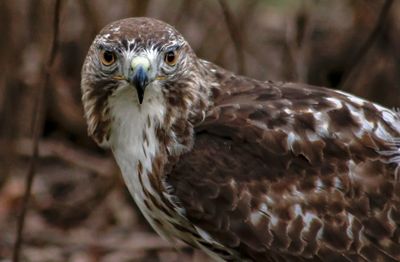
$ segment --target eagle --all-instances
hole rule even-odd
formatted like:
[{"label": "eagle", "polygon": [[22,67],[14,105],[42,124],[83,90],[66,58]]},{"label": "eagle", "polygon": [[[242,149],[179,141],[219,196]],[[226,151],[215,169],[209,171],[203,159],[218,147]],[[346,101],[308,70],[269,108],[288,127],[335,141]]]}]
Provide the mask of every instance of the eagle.
[{"label": "eagle", "polygon": [[261,81],[235,74],[212,63],[198,58],[184,37],[172,26],[153,18],[128,18],[106,25],[94,39],[83,65],[81,82],[82,98],[89,134],[98,145],[111,149],[130,193],[145,218],[158,234],[171,241],[178,239],[204,251],[218,261],[400,261],[400,116],[398,112],[344,92],[305,84],[268,81]]}]

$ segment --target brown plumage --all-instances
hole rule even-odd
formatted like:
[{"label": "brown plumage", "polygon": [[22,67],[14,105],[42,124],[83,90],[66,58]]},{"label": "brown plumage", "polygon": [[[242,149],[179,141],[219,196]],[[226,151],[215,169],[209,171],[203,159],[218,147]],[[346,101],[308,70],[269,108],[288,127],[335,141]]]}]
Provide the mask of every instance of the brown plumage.
[{"label": "brown plumage", "polygon": [[291,83],[263,82],[237,75],[196,57],[189,45],[177,31],[165,23],[150,18],[133,18],[115,22],[105,27],[96,38],[89,52],[82,70],[83,101],[90,134],[100,145],[111,147],[130,192],[146,218],[159,234],[168,238],[178,238],[205,251],[215,259],[230,260],[281,261],[400,261],[400,140],[400,117],[398,113],[348,94],[323,88]]}]

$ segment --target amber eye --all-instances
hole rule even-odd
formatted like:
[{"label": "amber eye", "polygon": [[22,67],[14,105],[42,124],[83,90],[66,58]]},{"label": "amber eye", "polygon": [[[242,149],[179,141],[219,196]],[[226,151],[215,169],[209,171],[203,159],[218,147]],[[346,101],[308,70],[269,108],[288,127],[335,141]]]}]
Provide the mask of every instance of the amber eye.
[{"label": "amber eye", "polygon": [[177,61],[178,55],[176,51],[168,51],[165,55],[164,60],[167,64],[171,66],[175,65]]},{"label": "amber eye", "polygon": [[115,63],[116,59],[116,57],[114,53],[110,51],[104,50],[102,50],[100,54],[100,59],[102,64],[106,66],[109,66]]}]

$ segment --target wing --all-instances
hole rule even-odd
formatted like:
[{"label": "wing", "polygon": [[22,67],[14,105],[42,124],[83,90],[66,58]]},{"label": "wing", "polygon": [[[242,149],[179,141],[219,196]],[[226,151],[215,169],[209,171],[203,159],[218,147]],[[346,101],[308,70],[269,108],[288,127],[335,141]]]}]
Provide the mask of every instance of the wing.
[{"label": "wing", "polygon": [[400,137],[400,119],[396,113],[347,94],[335,92],[327,89],[295,84],[264,83],[244,78],[230,77],[224,80],[220,91],[215,98],[216,105],[203,122],[196,127],[196,138],[193,150],[183,156],[167,179],[190,221],[209,243],[218,243],[227,249],[257,261],[319,260],[328,261],[394,261],[400,259],[400,212],[399,155],[399,146],[394,138]]}]

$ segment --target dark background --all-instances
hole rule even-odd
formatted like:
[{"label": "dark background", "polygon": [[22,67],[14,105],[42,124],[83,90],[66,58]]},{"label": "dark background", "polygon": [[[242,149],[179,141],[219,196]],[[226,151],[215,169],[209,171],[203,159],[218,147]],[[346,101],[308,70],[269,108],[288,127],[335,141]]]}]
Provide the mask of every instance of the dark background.
[{"label": "dark background", "polygon": [[[188,248],[161,240],[147,225],[128,194],[110,152],[99,149],[87,136],[80,98],[80,72],[82,63],[91,42],[98,31],[106,24],[117,19],[133,16],[148,16],[161,19],[175,26],[186,38],[199,56],[229,69],[258,79],[303,82],[347,91],[389,107],[400,106],[400,1],[374,0],[227,0],[223,1],[213,0],[111,0],[61,0],[56,53],[53,61],[49,60],[54,26],[55,0],[28,0],[0,1],[0,242],[0,261],[9,261],[12,255],[16,232],[34,140],[32,136],[35,116],[39,116],[36,129],[40,135],[38,157],[34,170],[36,174],[25,220],[24,241],[21,251],[22,261],[188,261],[204,261],[204,256]],[[385,3],[388,8],[379,16]],[[46,85],[46,75],[50,76]]]}]

